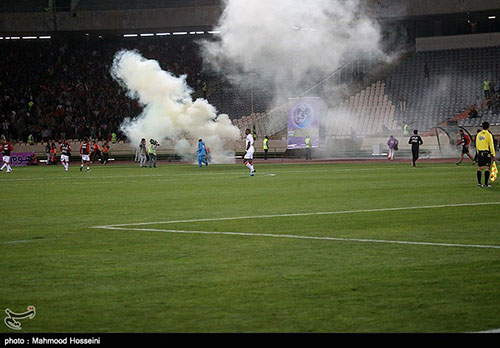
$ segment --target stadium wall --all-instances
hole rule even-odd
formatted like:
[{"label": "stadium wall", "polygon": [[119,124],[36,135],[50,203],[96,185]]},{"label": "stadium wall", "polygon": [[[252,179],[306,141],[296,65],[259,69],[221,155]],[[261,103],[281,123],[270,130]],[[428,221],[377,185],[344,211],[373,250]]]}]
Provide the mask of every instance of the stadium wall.
[{"label": "stadium wall", "polygon": [[499,9],[500,5],[498,1],[484,0],[441,0],[437,1],[421,0],[405,0],[401,1],[387,0],[369,0],[377,10],[376,12],[379,17],[387,18],[414,17],[461,13],[489,11]]},{"label": "stadium wall", "polygon": [[429,37],[416,38],[416,51],[429,51],[449,49],[477,48],[482,47],[487,47],[500,46],[500,33],[484,33],[482,34],[474,34],[451,36]]},{"label": "stadium wall", "polygon": [[[388,136],[385,137],[380,137],[360,138],[360,150],[348,151],[343,155],[362,156],[371,156],[375,145],[383,153],[387,151],[387,144]],[[110,144],[111,150],[111,157],[118,157],[122,159],[133,159],[134,152],[129,143],[119,142],[115,144]],[[45,155],[45,143],[38,143],[34,145],[30,145],[22,143],[18,143],[14,145],[14,152],[35,152],[40,159],[43,159]],[[282,157],[287,149],[287,138],[273,139],[269,142],[270,149],[269,150],[270,157]],[[423,153],[431,153],[435,155],[439,155],[439,144],[436,136],[423,136],[424,145],[422,147]],[[172,143],[166,142],[159,148],[157,152],[160,157],[171,156],[175,155],[174,147]],[[406,137],[396,135],[400,142],[400,153],[409,154],[411,149]],[[245,146],[245,140],[235,142],[229,147],[235,151],[237,155],[241,155]],[[70,141],[73,148],[73,160],[79,159],[78,152],[80,141]],[[340,154],[336,151],[329,153],[328,149],[322,149],[316,153],[319,153],[323,156],[334,156]],[[256,152],[261,155],[263,153],[262,144],[262,139],[258,138],[256,142]],[[448,145],[443,137],[440,144],[443,147]],[[102,146],[102,141],[97,143]],[[336,148],[339,145],[333,144]]]},{"label": "stadium wall", "polygon": [[195,7],[166,8],[160,9],[128,10],[95,11],[43,13],[0,13],[0,32],[39,32],[62,31],[122,31],[160,29],[165,30],[170,29],[197,28],[211,28],[217,21],[220,15],[220,8],[216,6],[199,6]]}]

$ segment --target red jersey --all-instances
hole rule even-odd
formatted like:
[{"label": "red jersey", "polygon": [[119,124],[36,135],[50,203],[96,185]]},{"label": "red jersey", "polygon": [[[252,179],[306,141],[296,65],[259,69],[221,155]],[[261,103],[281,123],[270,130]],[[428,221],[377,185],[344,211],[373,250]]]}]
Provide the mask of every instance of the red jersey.
[{"label": "red jersey", "polygon": [[468,147],[470,143],[470,138],[469,136],[465,134],[461,134],[461,144],[459,144],[465,147]]},{"label": "red jersey", "polygon": [[65,142],[60,145],[60,151],[62,155],[70,156],[71,147],[69,143]]},{"label": "red jersey", "polygon": [[12,150],[13,152],[13,148],[10,142],[3,144],[1,148],[3,157],[4,156],[10,156],[11,152]]},{"label": "red jersey", "polygon": [[85,142],[81,144],[80,150],[80,154],[89,155],[90,153],[90,144],[87,142]]}]

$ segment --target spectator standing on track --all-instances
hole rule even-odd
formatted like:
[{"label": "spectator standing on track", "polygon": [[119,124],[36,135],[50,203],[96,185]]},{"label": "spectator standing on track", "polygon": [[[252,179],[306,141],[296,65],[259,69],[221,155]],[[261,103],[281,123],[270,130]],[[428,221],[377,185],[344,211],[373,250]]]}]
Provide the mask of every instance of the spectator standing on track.
[{"label": "spectator standing on track", "polygon": [[146,167],[147,158],[147,154],[146,139],[142,137],[141,142],[139,145],[139,158],[140,168],[145,167]]},{"label": "spectator standing on track", "polygon": [[55,143],[53,143],[51,144],[50,153],[50,162],[53,166],[54,165],[56,164],[56,160],[57,148]]},{"label": "spectator standing on track", "polygon": [[399,143],[397,139],[392,135],[391,135],[387,143],[389,149],[387,159],[390,160],[394,160],[395,151],[398,150],[398,145]]},{"label": "spectator standing on track", "polygon": [[105,142],[102,147],[102,154],[101,163],[103,164],[107,164],[109,160],[109,156],[110,148],[108,141],[105,141]]},{"label": "spectator standing on track", "polygon": [[45,147],[46,163],[46,165],[49,165],[50,163],[50,157],[51,147],[49,142],[48,141]]},{"label": "spectator standing on track", "polygon": [[418,134],[418,130],[414,130],[414,134],[409,138],[408,144],[411,144],[412,156],[412,166],[416,168],[416,161],[418,160],[419,156],[419,149],[422,144],[423,146],[423,141],[421,137]]},{"label": "spectator standing on track", "polygon": [[101,151],[99,147],[99,146],[95,140],[93,142],[93,148],[91,156],[92,163],[95,163],[96,157],[98,161],[101,161]]}]

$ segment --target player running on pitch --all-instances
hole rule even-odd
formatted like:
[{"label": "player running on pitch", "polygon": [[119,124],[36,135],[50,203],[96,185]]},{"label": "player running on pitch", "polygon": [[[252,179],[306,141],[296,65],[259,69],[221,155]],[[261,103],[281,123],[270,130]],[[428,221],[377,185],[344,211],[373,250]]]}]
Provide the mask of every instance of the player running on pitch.
[{"label": "player running on pitch", "polygon": [[422,138],[418,135],[418,130],[414,130],[414,134],[409,138],[408,144],[411,144],[412,158],[412,166],[416,168],[416,161],[418,160],[419,156],[419,149],[423,142]]},{"label": "player running on pitch", "polygon": [[8,173],[12,172],[12,169],[10,165],[10,157],[12,150],[13,152],[13,147],[10,142],[4,139],[1,143],[1,147],[3,164],[1,168],[0,167],[0,171],[3,171],[4,168],[7,168],[6,172]]},{"label": "player running on pitch", "polygon": [[81,161],[80,171],[83,171],[84,162],[86,165],[87,172],[91,171],[90,170],[90,144],[88,140],[89,139],[85,137],[83,142],[80,147],[80,151]]},{"label": "player running on pitch", "polygon": [[461,128],[459,131],[460,139],[459,146],[461,145],[462,147],[460,160],[455,164],[460,165],[464,159],[464,155],[467,155],[471,160],[473,165],[474,163],[475,165],[475,161],[469,151],[470,137],[466,134],[464,132]]},{"label": "player running on pitch", "polygon": [[246,143],[244,159],[244,163],[250,170],[250,176],[254,176],[255,171],[253,163],[254,147],[254,139],[249,128],[245,130],[246,139]]},{"label": "player running on pitch", "polygon": [[66,172],[68,171],[69,167],[69,162],[71,153],[71,147],[67,140],[63,140],[63,141],[60,146],[60,150],[61,154],[60,159],[63,166]]}]

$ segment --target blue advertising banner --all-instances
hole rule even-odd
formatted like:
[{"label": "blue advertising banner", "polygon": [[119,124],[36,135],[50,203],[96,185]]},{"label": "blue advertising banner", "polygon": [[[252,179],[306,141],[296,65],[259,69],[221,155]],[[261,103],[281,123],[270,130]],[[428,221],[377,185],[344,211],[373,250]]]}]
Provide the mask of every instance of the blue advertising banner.
[{"label": "blue advertising banner", "polygon": [[320,97],[305,97],[297,100],[288,111],[288,134],[287,149],[301,149],[305,148],[305,140],[308,135],[311,139],[311,144],[313,148],[317,148],[319,144],[319,137],[320,117],[326,110],[326,104]]}]

